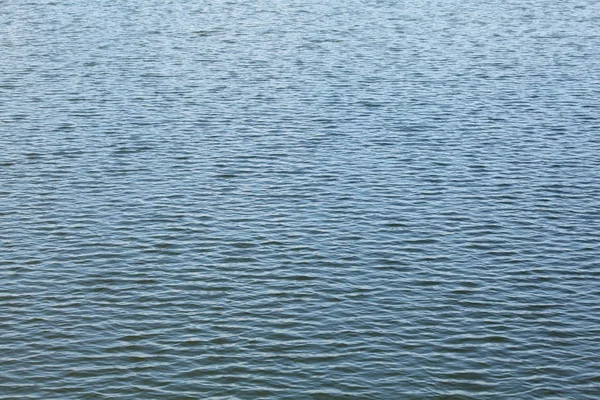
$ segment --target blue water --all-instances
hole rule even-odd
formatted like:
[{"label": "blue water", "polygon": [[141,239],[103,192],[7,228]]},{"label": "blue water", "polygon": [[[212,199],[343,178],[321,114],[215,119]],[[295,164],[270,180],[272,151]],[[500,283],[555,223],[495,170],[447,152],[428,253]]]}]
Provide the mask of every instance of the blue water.
[{"label": "blue water", "polygon": [[600,397],[600,7],[599,1],[312,0],[236,2],[222,0],[0,1],[0,399],[390,399],[596,399]]}]

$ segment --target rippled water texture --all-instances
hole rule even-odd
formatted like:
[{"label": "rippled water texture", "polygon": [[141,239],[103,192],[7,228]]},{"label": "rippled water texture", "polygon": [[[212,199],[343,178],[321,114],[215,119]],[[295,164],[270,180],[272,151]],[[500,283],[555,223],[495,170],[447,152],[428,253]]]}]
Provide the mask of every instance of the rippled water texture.
[{"label": "rippled water texture", "polygon": [[292,399],[599,399],[600,391],[600,2],[593,0],[406,0],[294,0],[286,1],[164,0],[94,1],[0,0],[0,399]]}]

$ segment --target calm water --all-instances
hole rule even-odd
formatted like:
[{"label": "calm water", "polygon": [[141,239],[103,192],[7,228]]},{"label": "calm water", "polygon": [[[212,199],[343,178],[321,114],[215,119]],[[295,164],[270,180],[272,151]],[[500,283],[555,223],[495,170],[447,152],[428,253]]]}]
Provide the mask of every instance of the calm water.
[{"label": "calm water", "polygon": [[600,397],[600,5],[597,0],[405,0],[307,0],[238,2],[221,0],[27,1],[2,0],[0,8],[0,399],[596,399]]}]

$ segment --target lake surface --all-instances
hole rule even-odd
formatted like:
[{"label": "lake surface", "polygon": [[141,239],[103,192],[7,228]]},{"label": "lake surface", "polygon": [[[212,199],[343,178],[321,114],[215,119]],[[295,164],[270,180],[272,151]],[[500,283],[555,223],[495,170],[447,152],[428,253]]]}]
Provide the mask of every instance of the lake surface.
[{"label": "lake surface", "polygon": [[593,0],[428,0],[307,0],[238,2],[221,0],[5,1],[0,1],[0,399],[538,399],[599,399],[600,386],[600,2]]}]

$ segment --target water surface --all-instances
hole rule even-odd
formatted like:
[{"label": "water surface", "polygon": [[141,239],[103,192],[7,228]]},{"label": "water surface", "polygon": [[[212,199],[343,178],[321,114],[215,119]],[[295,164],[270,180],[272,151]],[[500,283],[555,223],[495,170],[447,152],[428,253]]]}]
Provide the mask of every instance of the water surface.
[{"label": "water surface", "polygon": [[600,118],[600,3],[591,0],[379,1],[260,0],[253,2],[170,0],[90,1],[0,0],[0,399],[597,399],[600,385]]}]

